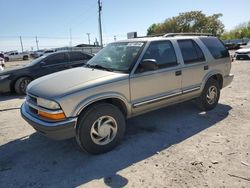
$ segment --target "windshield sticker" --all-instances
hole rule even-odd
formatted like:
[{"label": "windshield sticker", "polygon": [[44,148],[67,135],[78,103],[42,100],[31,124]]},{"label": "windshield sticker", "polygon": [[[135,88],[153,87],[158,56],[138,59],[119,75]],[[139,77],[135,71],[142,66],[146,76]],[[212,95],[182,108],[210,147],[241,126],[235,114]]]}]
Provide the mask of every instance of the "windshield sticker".
[{"label": "windshield sticker", "polygon": [[127,46],[128,46],[140,47],[144,44],[139,42],[134,42],[132,43],[128,43]]}]

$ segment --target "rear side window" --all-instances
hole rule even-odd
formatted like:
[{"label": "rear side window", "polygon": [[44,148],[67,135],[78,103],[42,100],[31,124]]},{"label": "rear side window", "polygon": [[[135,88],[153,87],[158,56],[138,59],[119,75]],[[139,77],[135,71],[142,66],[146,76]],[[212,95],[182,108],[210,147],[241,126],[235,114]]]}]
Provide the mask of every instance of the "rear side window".
[{"label": "rear side window", "polygon": [[205,59],[204,55],[202,51],[196,42],[192,40],[188,39],[189,40],[178,40],[178,44],[181,50],[181,51],[183,58],[185,64],[190,64],[199,62],[204,61],[205,61]]},{"label": "rear side window", "polygon": [[66,63],[67,61],[66,56],[65,58],[65,53],[59,53],[57,54],[53,54],[47,57],[47,59],[45,61],[47,65],[51,65],[55,64]]},{"label": "rear side window", "polygon": [[229,53],[228,51],[221,41],[215,37],[211,37],[207,38],[200,38],[200,39],[208,49],[214,58],[217,59],[222,58],[229,57]]},{"label": "rear side window", "polygon": [[70,60],[71,61],[79,61],[88,59],[86,55],[80,52],[71,52],[70,54],[69,52]]}]

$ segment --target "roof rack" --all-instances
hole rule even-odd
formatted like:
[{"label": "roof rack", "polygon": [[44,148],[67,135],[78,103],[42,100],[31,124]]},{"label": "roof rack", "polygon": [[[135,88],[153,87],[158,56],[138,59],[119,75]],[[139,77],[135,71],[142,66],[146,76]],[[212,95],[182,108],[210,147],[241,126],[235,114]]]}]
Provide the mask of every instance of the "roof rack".
[{"label": "roof rack", "polygon": [[156,37],[164,36],[166,34],[162,33],[164,34],[156,34],[144,36],[139,36],[135,38],[143,38]]},{"label": "roof rack", "polygon": [[168,37],[181,36],[213,36],[213,34],[209,33],[168,33],[162,36],[164,37]]}]

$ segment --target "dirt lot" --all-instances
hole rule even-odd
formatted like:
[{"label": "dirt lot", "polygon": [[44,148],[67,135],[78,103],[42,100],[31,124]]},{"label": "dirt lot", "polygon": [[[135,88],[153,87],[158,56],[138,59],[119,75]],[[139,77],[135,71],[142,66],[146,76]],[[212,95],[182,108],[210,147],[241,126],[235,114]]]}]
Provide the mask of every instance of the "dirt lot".
[{"label": "dirt lot", "polygon": [[[53,141],[37,134],[20,116],[19,108],[25,98],[14,95],[0,96],[0,187],[75,187],[79,186],[88,187],[119,187],[123,186],[134,187],[250,187],[250,61],[233,62],[232,73],[236,75],[232,85],[222,91],[220,103],[216,109],[207,113],[199,111],[193,102],[188,102],[163,109],[132,119],[127,122],[127,131],[124,141],[114,150],[103,155],[93,156],[80,151],[74,139],[63,141]],[[7,66],[14,66],[22,62],[14,62]]]}]

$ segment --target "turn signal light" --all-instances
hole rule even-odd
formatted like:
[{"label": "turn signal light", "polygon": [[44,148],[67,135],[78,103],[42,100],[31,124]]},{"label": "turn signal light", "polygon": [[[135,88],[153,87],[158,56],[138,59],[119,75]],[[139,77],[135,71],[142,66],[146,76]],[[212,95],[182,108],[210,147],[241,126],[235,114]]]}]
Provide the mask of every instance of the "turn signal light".
[{"label": "turn signal light", "polygon": [[42,117],[43,118],[45,118],[51,120],[61,120],[65,119],[65,114],[64,113],[52,114],[41,111],[38,111],[38,115]]}]

